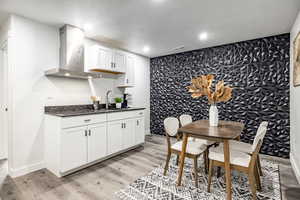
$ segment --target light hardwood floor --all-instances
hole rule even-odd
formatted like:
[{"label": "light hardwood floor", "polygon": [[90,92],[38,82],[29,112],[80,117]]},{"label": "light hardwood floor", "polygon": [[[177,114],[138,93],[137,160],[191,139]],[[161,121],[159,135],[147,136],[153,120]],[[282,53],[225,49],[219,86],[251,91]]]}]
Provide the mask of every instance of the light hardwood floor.
[{"label": "light hardwood floor", "polygon": [[[34,172],[24,176],[13,179],[9,177],[7,177],[0,191],[0,197],[4,200],[76,200],[92,200],[113,199],[114,193],[119,190],[125,187],[136,179],[148,173],[157,166],[165,162],[166,158],[167,148],[165,137],[159,136],[147,136],[145,147],[141,147],[110,159],[60,179],[56,177],[51,173],[45,169]],[[274,158],[266,156],[270,159],[275,159],[280,162],[281,180],[283,195],[283,199],[285,199],[285,191],[296,184],[296,180],[288,160]]]}]

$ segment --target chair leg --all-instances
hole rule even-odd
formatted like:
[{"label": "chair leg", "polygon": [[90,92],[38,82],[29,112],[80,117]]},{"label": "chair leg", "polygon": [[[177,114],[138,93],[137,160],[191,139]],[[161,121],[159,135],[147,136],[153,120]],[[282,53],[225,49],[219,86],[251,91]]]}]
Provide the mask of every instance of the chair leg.
[{"label": "chair leg", "polygon": [[177,155],[176,158],[176,166],[178,166],[179,162],[179,155]]},{"label": "chair leg", "polygon": [[262,187],[261,189],[261,182],[259,172],[259,168],[257,163],[255,166],[254,173],[256,182],[257,190],[260,191],[261,191]]},{"label": "chair leg", "polygon": [[249,183],[252,195],[252,199],[255,200],[256,200],[256,191],[255,178],[255,174],[254,176],[253,172],[249,172],[248,175]]},{"label": "chair leg", "polygon": [[164,176],[165,176],[169,166],[169,162],[171,157],[171,153],[168,153],[166,162],[164,172]]},{"label": "chair leg", "polygon": [[259,155],[257,155],[257,162],[259,171],[259,175],[262,176],[263,176],[263,174],[261,166],[260,159]]},{"label": "chair leg", "polygon": [[220,178],[221,174],[221,167],[217,167],[217,178]]},{"label": "chair leg", "polygon": [[198,189],[198,167],[197,163],[198,157],[195,157],[194,160],[194,171],[195,181],[195,185]]},{"label": "chair leg", "polygon": [[208,186],[207,191],[210,192],[211,183],[213,172],[213,160],[210,160],[209,163],[209,171],[208,182]]},{"label": "chair leg", "polygon": [[203,154],[204,163],[205,169],[205,173],[208,174],[209,164],[208,153],[208,149],[206,149]]}]

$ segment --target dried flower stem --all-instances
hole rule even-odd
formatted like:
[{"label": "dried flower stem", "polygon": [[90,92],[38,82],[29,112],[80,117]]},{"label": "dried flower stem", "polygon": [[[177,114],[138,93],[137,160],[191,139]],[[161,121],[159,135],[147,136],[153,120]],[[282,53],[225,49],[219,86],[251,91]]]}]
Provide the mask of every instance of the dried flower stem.
[{"label": "dried flower stem", "polygon": [[198,77],[191,80],[192,84],[191,85],[187,87],[193,98],[199,98],[203,96],[207,96],[209,104],[215,104],[221,102],[226,102],[230,100],[232,96],[232,91],[233,89],[228,86],[225,86],[223,80],[217,83],[214,91],[211,90],[211,86],[214,79],[214,75],[208,74],[210,75],[202,75]]}]

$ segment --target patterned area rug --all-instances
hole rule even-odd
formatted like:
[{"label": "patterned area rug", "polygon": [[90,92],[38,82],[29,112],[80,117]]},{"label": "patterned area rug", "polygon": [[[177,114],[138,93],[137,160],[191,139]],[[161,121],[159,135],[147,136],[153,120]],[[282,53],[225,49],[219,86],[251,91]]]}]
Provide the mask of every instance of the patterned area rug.
[{"label": "patterned area rug", "polygon": [[[178,166],[175,165],[175,157],[172,157],[169,169],[166,176],[163,176],[164,165],[157,167],[147,175],[136,180],[126,188],[116,193],[118,199],[125,200],[201,200],[219,200],[226,199],[224,171],[222,170],[219,178],[214,174],[211,187],[211,193],[207,193],[207,182],[208,178],[204,171],[203,167],[199,169],[198,177],[199,185],[198,189],[194,185],[194,179],[192,173],[192,168],[193,166],[191,160],[187,159],[186,158],[182,182],[182,186],[178,187],[176,185]],[[257,193],[257,199],[270,200],[281,200],[279,173],[278,164],[267,160],[262,160],[263,177],[261,177],[262,185],[262,191]],[[251,200],[251,193],[249,189],[248,179],[245,174],[234,171],[232,172],[233,200]],[[204,166],[202,160],[199,160],[199,166]]]}]

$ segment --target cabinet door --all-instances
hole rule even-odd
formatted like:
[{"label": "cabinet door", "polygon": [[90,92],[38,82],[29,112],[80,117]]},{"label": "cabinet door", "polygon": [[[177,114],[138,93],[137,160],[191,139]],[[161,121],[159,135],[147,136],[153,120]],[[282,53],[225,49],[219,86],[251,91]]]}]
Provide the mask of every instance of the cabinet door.
[{"label": "cabinet door", "polygon": [[144,117],[140,118],[135,119],[135,144],[140,144],[145,142],[145,136],[144,121]]},{"label": "cabinet door", "polygon": [[126,56],[123,52],[117,51],[115,51],[114,54],[114,69],[112,70],[120,72],[125,72],[126,66]]},{"label": "cabinet door", "polygon": [[107,48],[101,47],[98,50],[98,64],[97,68],[109,70],[113,70],[113,54],[112,50]]},{"label": "cabinet door", "polygon": [[90,47],[86,46],[85,49],[85,72],[89,72],[89,71],[98,67],[98,46],[95,45]]},{"label": "cabinet door", "polygon": [[122,136],[122,145],[123,149],[126,149],[131,147],[135,145],[135,120],[133,119],[126,119],[128,120],[124,120],[124,126]]},{"label": "cabinet door", "polygon": [[107,146],[108,154],[112,154],[117,152],[121,150],[122,150],[122,127],[123,121],[114,121],[112,122],[108,122],[107,127]]},{"label": "cabinet door", "polygon": [[135,58],[132,56],[128,56],[127,59],[126,66],[126,70],[125,83],[123,84],[130,86],[134,86],[134,82],[135,80],[134,81],[135,75],[134,77],[135,69]]},{"label": "cabinet door", "polygon": [[107,154],[107,132],[106,123],[100,123],[102,124],[97,124],[88,126],[88,162],[92,162],[96,160],[100,159],[106,156]]},{"label": "cabinet door", "polygon": [[84,127],[80,127],[65,129],[63,130],[61,138],[61,172],[65,172],[72,169],[79,167],[87,163],[87,138],[86,134],[87,128],[86,126]]}]

